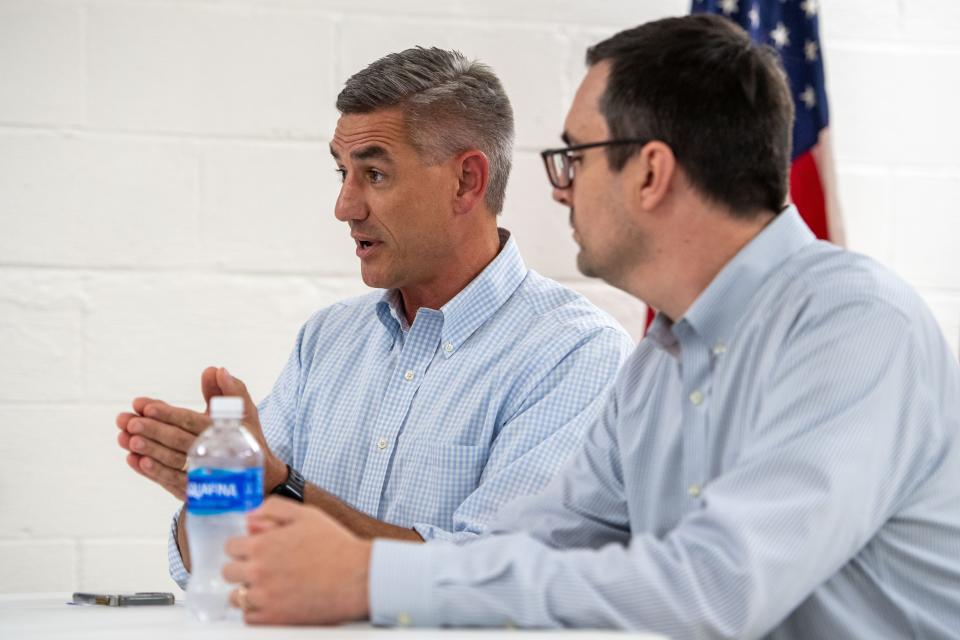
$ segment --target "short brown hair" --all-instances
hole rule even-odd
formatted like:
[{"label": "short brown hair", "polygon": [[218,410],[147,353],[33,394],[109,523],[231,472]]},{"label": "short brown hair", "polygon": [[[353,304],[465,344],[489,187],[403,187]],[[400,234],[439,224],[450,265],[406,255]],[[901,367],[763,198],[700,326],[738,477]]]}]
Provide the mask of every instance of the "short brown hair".
[{"label": "short brown hair", "polygon": [[[612,67],[600,105],[612,137],[662,141],[670,146],[693,186],[709,198],[726,206],[736,216],[752,216],[761,211],[779,212],[787,201],[794,107],[786,77],[775,50],[752,42],[744,30],[727,19],[709,13],[654,21],[621,32],[587,50],[586,62],[589,66],[608,60]],[[607,159],[614,170],[620,171],[640,145],[609,146]]]}]

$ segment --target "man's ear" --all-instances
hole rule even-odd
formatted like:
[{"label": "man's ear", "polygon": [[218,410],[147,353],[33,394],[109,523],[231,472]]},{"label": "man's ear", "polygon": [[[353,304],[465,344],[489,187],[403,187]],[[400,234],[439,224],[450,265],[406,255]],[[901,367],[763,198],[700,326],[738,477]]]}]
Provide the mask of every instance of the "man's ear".
[{"label": "man's ear", "polygon": [[457,214],[467,214],[483,201],[489,182],[489,161],[486,155],[480,150],[472,149],[462,153],[454,159],[458,182],[458,187],[455,195],[454,210]]},{"label": "man's ear", "polygon": [[657,208],[667,196],[677,175],[678,167],[672,149],[666,144],[660,141],[653,141],[646,144],[639,153],[631,157],[624,169],[631,181],[629,188],[631,198],[637,206],[648,211]]}]

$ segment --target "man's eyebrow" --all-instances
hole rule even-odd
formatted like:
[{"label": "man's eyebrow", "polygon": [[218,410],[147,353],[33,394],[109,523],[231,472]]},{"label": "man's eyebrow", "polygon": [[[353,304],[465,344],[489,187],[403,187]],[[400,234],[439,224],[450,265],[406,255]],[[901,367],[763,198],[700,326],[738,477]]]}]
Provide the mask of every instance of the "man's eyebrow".
[{"label": "man's eyebrow", "polygon": [[[389,152],[385,147],[378,145],[371,145],[352,151],[350,155],[353,160],[364,161],[374,159],[379,159],[388,163],[392,163],[392,159]],[[340,156],[331,143],[329,148],[331,156],[336,160],[340,161]]]},{"label": "man's eyebrow", "polygon": [[352,151],[351,154],[351,158],[361,161],[366,160],[377,159],[382,160],[390,163],[392,160],[387,149],[379,145],[371,145]]}]

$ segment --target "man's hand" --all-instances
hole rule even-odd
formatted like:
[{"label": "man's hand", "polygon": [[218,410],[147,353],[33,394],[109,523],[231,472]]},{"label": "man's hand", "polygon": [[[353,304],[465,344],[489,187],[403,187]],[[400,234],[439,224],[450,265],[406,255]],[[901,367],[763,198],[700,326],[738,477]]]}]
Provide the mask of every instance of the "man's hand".
[{"label": "man's hand", "polygon": [[[133,413],[125,412],[117,415],[117,425],[121,430],[118,440],[119,445],[130,452],[126,463],[135,471],[157,483],[180,500],[185,500],[186,482],[186,456],[195,439],[211,422],[207,414],[172,406],[156,399],[140,397],[133,401]],[[233,395],[243,397],[245,405],[244,424],[260,445],[264,455],[265,488],[269,490],[286,479],[286,465],[270,452],[262,432],[257,409],[242,381],[232,377],[225,368],[208,367],[201,376],[201,387],[208,409],[211,397],[221,395]]]},{"label": "man's hand", "polygon": [[135,471],[160,485],[180,500],[185,500],[187,453],[198,435],[211,423],[207,415],[186,409],[175,407],[156,399],[140,397],[133,400],[133,413],[122,413],[117,416],[117,426],[122,430],[118,436],[118,444],[130,452],[126,459],[128,465]]},{"label": "man's hand", "polygon": [[244,605],[244,620],[251,624],[332,624],[368,618],[369,614],[368,571],[372,543],[358,538],[322,511],[278,497],[271,497],[258,509],[247,516],[250,535],[229,540],[225,548],[232,560],[223,568],[223,576],[229,582],[242,584],[245,591],[242,603],[236,588],[229,599],[234,606]]}]

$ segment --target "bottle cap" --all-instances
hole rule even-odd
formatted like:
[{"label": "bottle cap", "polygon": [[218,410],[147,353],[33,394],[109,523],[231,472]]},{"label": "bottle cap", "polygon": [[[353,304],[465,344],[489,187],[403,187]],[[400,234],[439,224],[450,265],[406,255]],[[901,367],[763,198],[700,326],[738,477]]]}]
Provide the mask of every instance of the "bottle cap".
[{"label": "bottle cap", "polygon": [[210,401],[210,415],[212,419],[242,419],[244,416],[244,403],[242,397],[232,396],[213,396]]}]

